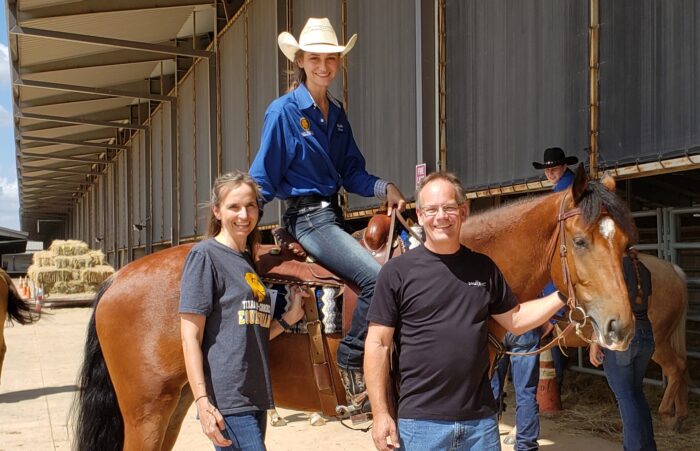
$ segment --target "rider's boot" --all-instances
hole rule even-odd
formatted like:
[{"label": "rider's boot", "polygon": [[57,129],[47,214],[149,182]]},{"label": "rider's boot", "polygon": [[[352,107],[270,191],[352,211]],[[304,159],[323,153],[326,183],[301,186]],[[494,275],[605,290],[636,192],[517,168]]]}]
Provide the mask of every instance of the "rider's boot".
[{"label": "rider's boot", "polygon": [[345,390],[348,403],[349,413],[351,415],[371,414],[371,407],[366,388],[364,374],[361,369],[347,369],[338,367]]}]

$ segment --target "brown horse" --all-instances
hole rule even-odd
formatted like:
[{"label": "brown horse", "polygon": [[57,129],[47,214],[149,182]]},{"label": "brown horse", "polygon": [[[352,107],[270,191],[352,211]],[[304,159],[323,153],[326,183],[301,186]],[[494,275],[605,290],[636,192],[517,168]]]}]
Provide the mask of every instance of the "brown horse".
[{"label": "brown horse", "polygon": [[8,274],[4,270],[0,268],[0,321],[3,321],[0,325],[0,378],[2,373],[2,368],[5,355],[7,349],[4,336],[4,330],[5,318],[11,322],[16,321],[20,324],[27,324],[33,321],[30,309],[27,303],[21,298]]},{"label": "brown horse", "polygon": [[[98,293],[93,316],[90,322],[76,405],[75,448],[81,450],[109,449],[142,450],[172,449],[184,417],[193,400],[187,382],[180,341],[178,309],[179,285],[184,259],[191,246],[181,246],[141,258],[120,270]],[[476,218],[465,225],[464,242],[491,255],[497,262],[520,299],[531,299],[552,276],[562,287],[557,248],[559,235],[570,250],[566,257],[576,296],[594,319],[607,347],[625,350],[633,333],[634,324],[621,271],[621,259],[629,235],[636,232],[625,203],[611,193],[614,184],[588,183],[581,167],[574,184],[569,191],[527,200]],[[271,342],[271,368],[275,401],[278,406],[314,411],[322,410],[310,363],[308,338],[302,335],[284,334]],[[341,336],[325,335],[337,399],[344,400],[342,388],[335,364],[335,353]],[[558,214],[561,205],[566,212],[577,206],[582,214],[563,220],[563,237],[559,230]]]}]

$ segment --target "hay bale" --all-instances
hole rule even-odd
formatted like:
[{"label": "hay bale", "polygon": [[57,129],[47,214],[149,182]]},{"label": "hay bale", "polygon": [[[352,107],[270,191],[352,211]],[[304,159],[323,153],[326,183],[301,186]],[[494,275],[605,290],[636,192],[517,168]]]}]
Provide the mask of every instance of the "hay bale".
[{"label": "hay bale", "polygon": [[87,254],[90,250],[87,244],[81,241],[77,240],[54,240],[48,249],[55,255],[66,256],[72,256],[83,255]]},{"label": "hay bale", "polygon": [[89,267],[93,267],[98,266],[105,265],[105,256],[102,251],[98,250],[94,250],[87,253],[90,259],[90,265],[87,266]]},{"label": "hay bale", "polygon": [[32,265],[28,270],[28,275],[35,285],[36,286],[43,286],[45,294],[52,292],[54,285],[59,282],[67,282],[72,280],[72,274],[70,270],[64,269],[60,269],[54,266],[46,267],[39,267]]},{"label": "hay bale", "polygon": [[98,286],[110,277],[115,271],[111,266],[107,265],[99,265],[94,267],[85,269],[81,271],[80,279],[84,284]]},{"label": "hay bale", "polygon": [[33,254],[32,260],[33,262],[33,266],[41,267],[54,266],[54,257],[52,251],[40,251]]}]

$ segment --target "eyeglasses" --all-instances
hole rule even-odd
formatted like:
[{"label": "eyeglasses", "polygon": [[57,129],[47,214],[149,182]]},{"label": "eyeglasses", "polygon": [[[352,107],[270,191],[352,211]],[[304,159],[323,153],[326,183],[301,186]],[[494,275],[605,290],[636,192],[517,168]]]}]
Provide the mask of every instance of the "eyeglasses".
[{"label": "eyeglasses", "polygon": [[419,208],[424,215],[428,217],[435,217],[442,208],[443,213],[447,215],[453,216],[459,214],[460,204],[452,203],[453,204],[435,205],[428,205]]}]

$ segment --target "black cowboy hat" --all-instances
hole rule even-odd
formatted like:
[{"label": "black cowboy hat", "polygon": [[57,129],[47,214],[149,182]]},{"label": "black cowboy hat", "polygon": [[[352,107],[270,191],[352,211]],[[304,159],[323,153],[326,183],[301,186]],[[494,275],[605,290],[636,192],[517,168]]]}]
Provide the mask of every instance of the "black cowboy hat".
[{"label": "black cowboy hat", "polygon": [[544,169],[562,165],[572,165],[578,163],[578,158],[574,156],[565,156],[564,150],[558,147],[551,147],[553,148],[547,148],[544,152],[543,163],[535,162],[531,163],[535,169]]}]

